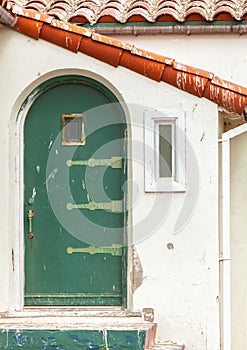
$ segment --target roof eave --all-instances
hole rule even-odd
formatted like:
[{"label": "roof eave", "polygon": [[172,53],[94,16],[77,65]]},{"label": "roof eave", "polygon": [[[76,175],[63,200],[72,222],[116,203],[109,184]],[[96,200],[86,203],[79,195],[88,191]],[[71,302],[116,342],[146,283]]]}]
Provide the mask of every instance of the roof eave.
[{"label": "roof eave", "polygon": [[173,59],[137,48],[133,44],[123,43],[122,41],[95,33],[90,30],[69,23],[56,20],[52,17],[33,10],[28,10],[16,5],[12,6],[11,3],[7,3],[8,12],[3,8],[4,24],[9,26],[16,31],[37,39],[42,39],[62,47],[75,53],[79,52],[85,54],[115,67],[121,66],[158,82],[164,82],[198,97],[203,97],[215,103],[229,111],[242,115],[247,103],[247,88],[235,84],[216,77],[213,73],[179,63]]}]

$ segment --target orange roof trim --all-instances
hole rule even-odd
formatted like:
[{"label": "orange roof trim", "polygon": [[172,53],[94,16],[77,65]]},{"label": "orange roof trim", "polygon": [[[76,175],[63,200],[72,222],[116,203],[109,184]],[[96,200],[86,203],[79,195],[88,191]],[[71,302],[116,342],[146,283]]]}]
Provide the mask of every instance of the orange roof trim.
[{"label": "orange roof trim", "polygon": [[59,21],[48,15],[42,14],[34,10],[30,10],[8,3],[6,7],[10,13],[16,17],[16,22],[12,29],[36,39],[40,38],[55,44],[76,53],[80,52],[111,65],[115,67],[122,66],[126,68],[158,82],[164,82],[198,97],[204,97],[232,112],[242,114],[247,103],[247,88],[223,80],[217,77],[212,73],[196,68],[178,63],[174,59],[163,56],[137,48],[130,44],[108,37],[94,33],[90,30],[65,22]]}]

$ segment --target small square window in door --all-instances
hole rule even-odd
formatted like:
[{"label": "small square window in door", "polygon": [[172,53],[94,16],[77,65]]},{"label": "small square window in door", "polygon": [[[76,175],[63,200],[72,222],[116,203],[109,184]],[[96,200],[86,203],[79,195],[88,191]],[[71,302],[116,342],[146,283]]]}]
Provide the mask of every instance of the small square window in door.
[{"label": "small square window in door", "polygon": [[62,115],[62,145],[66,146],[73,145],[71,146],[78,145],[84,145],[85,143],[84,121],[85,117],[83,114],[66,114]]}]

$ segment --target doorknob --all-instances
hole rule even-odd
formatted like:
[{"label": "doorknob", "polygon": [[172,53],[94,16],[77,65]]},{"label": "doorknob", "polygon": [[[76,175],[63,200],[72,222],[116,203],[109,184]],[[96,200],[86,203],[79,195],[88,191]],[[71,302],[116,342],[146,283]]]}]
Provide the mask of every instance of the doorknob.
[{"label": "doorknob", "polygon": [[29,239],[33,239],[34,235],[32,231],[33,221],[34,212],[33,210],[29,210],[27,211],[28,223],[28,237]]}]

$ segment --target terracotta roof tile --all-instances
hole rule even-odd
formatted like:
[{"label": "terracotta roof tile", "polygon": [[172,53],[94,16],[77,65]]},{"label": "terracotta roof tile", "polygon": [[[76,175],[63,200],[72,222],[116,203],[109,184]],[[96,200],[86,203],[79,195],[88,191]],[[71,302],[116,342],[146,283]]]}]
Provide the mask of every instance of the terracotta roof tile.
[{"label": "terracotta roof tile", "polygon": [[119,63],[119,61],[123,51],[123,49],[119,48],[109,45],[106,43],[92,40],[92,38],[83,38],[80,45],[79,50],[81,52],[85,54],[100,60],[113,66],[117,67]]},{"label": "terracotta roof tile", "polygon": [[212,79],[211,83],[215,85],[217,85],[228,90],[234,91],[234,92],[238,93],[242,93],[247,95],[247,88],[239,87],[240,86],[233,83],[226,81],[215,76]]},{"label": "terracotta roof tile", "polygon": [[146,77],[150,78],[159,82],[160,81],[165,67],[164,63],[161,63],[151,59],[144,56],[136,55],[131,52],[125,51],[121,54],[121,58],[119,64],[120,65],[126,68],[136,72]]},{"label": "terracotta roof tile", "polygon": [[76,33],[70,32],[69,33],[65,30],[61,30],[61,27],[55,26],[53,26],[52,35],[51,34],[51,27],[49,24],[45,23],[44,24],[40,33],[40,38],[65,48],[73,52],[78,52],[79,47],[81,42],[81,35]]},{"label": "terracotta roof tile", "polygon": [[126,50],[130,50],[133,48],[133,44],[127,43],[123,43],[123,42],[116,39],[112,38],[102,35],[92,32],[92,36],[91,34],[92,39],[106,45],[111,46],[117,47]]},{"label": "terracotta roof tile", "polygon": [[[180,89],[196,96],[201,97],[203,96],[208,80],[208,78],[195,74],[173,68],[172,66],[167,66],[164,71],[164,73],[161,80]],[[189,70],[193,72],[193,69]]]},{"label": "terracotta roof tile", "polygon": [[189,73],[191,73],[197,76],[204,77],[209,79],[213,79],[214,75],[213,73],[205,71],[205,70],[200,69],[196,68],[186,65],[179,63],[174,61],[173,64],[173,68],[177,70]]},{"label": "terracotta roof tile", "polygon": [[45,12],[45,8],[46,4],[45,6],[42,2],[35,1],[33,1],[29,3],[26,7],[28,9],[32,9],[37,11],[41,13]]},{"label": "terracotta roof tile", "polygon": [[131,53],[134,55],[143,57],[144,58],[154,61],[166,64],[171,65],[174,63],[174,59],[165,57],[165,56],[160,55],[137,48],[132,45]]},{"label": "terracotta roof tile", "polygon": [[15,30],[19,32],[27,35],[33,38],[38,39],[40,35],[40,32],[43,26],[43,23],[36,20],[31,19],[33,18],[19,17],[17,22],[15,26],[14,27]]},{"label": "terracotta roof tile", "polygon": [[26,9],[7,3],[7,7],[11,16],[15,15],[16,19],[13,29],[19,32],[37,39],[41,38],[76,53],[80,52],[102,61],[115,67],[122,66],[133,71],[158,82],[162,81],[198,97],[204,97],[214,102],[230,111],[235,112],[241,115],[247,103],[247,88],[242,87],[231,82],[226,81],[216,77],[213,73],[179,63],[173,59],[137,48],[130,44],[109,37],[94,33],[90,30],[69,23],[54,19],[53,17],[31,10]]},{"label": "terracotta roof tile", "polygon": [[68,21],[72,21],[80,18],[92,24],[99,22],[102,17],[108,17],[108,21],[116,21],[120,23],[124,23],[138,20],[142,21],[155,22],[161,19],[164,21],[174,21],[183,22],[187,20],[202,20],[209,21],[218,20],[220,15],[222,20],[226,19],[235,20],[243,20],[247,14],[247,5],[245,0],[229,0],[225,1],[209,0],[118,0],[113,1],[109,0],[87,0],[83,1],[79,0],[35,0],[11,0],[12,4],[16,4],[23,7],[35,9],[43,13],[52,15],[61,20]]},{"label": "terracotta roof tile", "polygon": [[239,93],[237,93],[230,89],[224,88],[218,85],[215,85],[209,82],[207,85],[203,96],[208,99],[225,108],[226,110],[233,111],[241,115],[247,102],[247,97],[244,93],[245,88],[239,87]]}]

